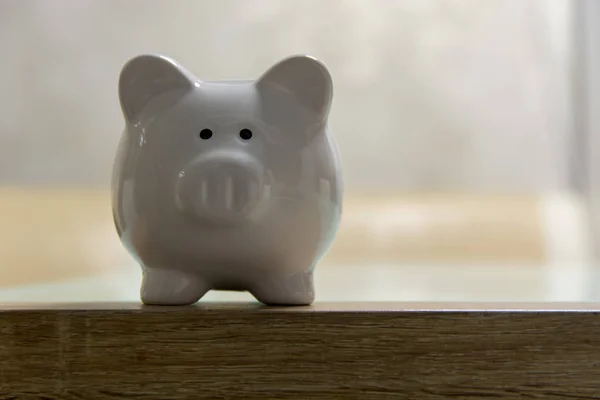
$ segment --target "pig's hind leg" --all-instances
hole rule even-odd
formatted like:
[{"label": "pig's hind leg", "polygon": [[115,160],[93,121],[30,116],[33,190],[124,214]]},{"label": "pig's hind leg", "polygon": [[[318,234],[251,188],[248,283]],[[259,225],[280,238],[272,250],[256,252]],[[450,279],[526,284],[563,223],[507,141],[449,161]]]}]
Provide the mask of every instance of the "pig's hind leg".
[{"label": "pig's hind leg", "polygon": [[188,305],[196,303],[199,299],[205,295],[210,288],[201,276],[174,269],[168,269],[143,267],[143,279],[140,293],[142,302],[147,305],[169,305],[173,306]]}]

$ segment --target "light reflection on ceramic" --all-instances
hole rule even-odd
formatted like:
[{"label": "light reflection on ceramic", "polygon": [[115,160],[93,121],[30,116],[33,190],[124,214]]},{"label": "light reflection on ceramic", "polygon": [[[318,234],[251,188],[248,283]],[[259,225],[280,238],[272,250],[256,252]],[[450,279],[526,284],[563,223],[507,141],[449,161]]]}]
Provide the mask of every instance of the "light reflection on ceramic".
[{"label": "light reflection on ceramic", "polygon": [[185,305],[195,303],[210,290],[246,290],[267,305],[306,305],[314,302],[313,270],[335,238],[342,209],[343,187],[338,152],[326,125],[332,100],[332,82],[329,72],[321,62],[309,56],[291,56],[277,63],[254,81],[205,82],[198,79],[171,58],[154,54],[135,57],[123,67],[119,81],[119,97],[125,120],[125,128],[119,144],[113,171],[112,190],[113,213],[117,232],[128,251],[141,265],[143,273],[141,299],[147,305]]}]

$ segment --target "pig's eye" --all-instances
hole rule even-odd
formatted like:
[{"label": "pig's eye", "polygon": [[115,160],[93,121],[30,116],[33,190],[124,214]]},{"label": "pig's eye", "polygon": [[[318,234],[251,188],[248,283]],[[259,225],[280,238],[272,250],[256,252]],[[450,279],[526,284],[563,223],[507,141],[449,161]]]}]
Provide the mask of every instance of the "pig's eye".
[{"label": "pig's eye", "polygon": [[213,133],[210,129],[206,129],[206,128],[201,130],[199,135],[201,139],[206,140],[211,138],[213,134]]},{"label": "pig's eye", "polygon": [[239,134],[240,138],[244,140],[248,140],[252,138],[252,131],[248,129],[242,129]]}]

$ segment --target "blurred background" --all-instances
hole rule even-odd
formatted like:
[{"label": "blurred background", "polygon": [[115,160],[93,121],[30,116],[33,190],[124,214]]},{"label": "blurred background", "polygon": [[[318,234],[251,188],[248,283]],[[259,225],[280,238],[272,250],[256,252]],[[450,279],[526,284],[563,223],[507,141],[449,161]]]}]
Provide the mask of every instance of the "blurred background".
[{"label": "blurred background", "polygon": [[[599,65],[600,3],[589,0],[325,0],[194,0],[184,1],[0,0],[0,301],[66,301],[139,300],[140,269],[122,247],[113,226],[109,190],[111,169],[123,122],[117,95],[117,81],[121,66],[132,56],[152,51],[172,56],[203,80],[255,78],[278,60],[294,53],[308,53],[328,64],[336,90],[329,124],[341,152],[346,184],[345,208],[337,240],[317,269],[317,300],[534,301],[576,301],[600,299],[594,235],[598,224],[600,95]],[[210,293],[205,300],[252,300],[244,293]]]}]

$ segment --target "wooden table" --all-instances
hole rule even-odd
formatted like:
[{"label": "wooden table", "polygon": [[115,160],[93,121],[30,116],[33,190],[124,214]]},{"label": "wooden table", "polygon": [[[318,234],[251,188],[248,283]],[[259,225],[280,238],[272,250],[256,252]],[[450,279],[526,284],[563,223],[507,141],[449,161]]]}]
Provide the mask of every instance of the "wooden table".
[{"label": "wooden table", "polygon": [[600,398],[600,304],[420,303],[363,303],[321,303],[311,307],[289,308],[267,308],[254,304],[208,303],[190,307],[142,307],[134,303],[54,304],[11,305],[0,308],[0,398],[5,399],[291,399],[476,399],[482,398],[589,399]]}]

